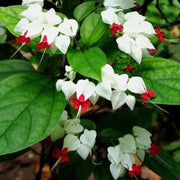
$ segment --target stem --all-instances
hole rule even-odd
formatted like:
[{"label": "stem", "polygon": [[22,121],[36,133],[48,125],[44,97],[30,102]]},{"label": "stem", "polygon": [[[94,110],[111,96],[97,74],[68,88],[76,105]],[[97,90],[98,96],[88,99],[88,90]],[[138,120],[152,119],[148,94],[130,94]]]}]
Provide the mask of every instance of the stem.
[{"label": "stem", "polygon": [[14,54],[10,56],[10,59],[18,53],[16,52],[19,52],[21,48],[25,45],[25,43],[21,43],[23,44],[13,53]]},{"label": "stem", "polygon": [[137,176],[134,175],[134,178],[137,180],[138,180]]},{"label": "stem", "polygon": [[39,65],[39,67],[41,63],[45,54],[47,48],[45,48],[42,55],[40,60]]},{"label": "stem", "polygon": [[50,168],[50,172],[53,172],[54,170],[60,162],[61,158],[61,156],[55,163],[51,169]]},{"label": "stem", "polygon": [[76,119],[80,119],[81,110],[81,106],[80,104],[76,117]]}]

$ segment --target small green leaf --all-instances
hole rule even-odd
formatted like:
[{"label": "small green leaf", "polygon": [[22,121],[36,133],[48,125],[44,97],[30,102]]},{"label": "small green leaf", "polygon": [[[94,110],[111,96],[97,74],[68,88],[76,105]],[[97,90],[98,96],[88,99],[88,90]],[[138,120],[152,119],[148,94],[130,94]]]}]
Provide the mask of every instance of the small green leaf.
[{"label": "small green leaf", "polygon": [[67,55],[68,61],[74,70],[83,75],[97,80],[100,81],[101,79],[101,67],[105,65],[106,63],[106,56],[104,52],[99,48],[97,47],[93,47],[84,52],[84,53],[80,51],[76,50],[70,50]]},{"label": "small green leaf", "polygon": [[[142,77],[145,83],[147,88],[151,88],[153,92],[157,93],[153,99],[151,100],[155,103],[159,104],[180,105],[180,70],[179,72],[180,67],[180,63],[177,62],[172,60],[155,57],[148,57],[143,59],[141,64],[137,66],[137,63],[131,63],[131,66],[137,67],[133,74],[133,76],[138,76]],[[120,70],[124,67],[124,63],[119,63],[115,68],[116,72],[122,73],[122,70]]]},{"label": "small green leaf", "polygon": [[99,40],[104,34],[106,32],[107,26],[104,24],[100,15],[96,13],[93,13],[91,14],[84,20],[80,29],[80,33],[83,43],[87,45],[91,45]]},{"label": "small green leaf", "polygon": [[35,72],[25,72],[23,73],[17,73],[6,78],[0,81],[0,120],[0,154],[5,154],[15,152],[23,149],[30,146],[35,143],[47,137],[55,128],[61,114],[64,109],[66,103],[65,98],[63,94],[56,91],[55,85],[55,81],[50,78]]},{"label": "small green leaf", "polygon": [[167,145],[162,147],[164,150],[170,151],[175,150],[179,148],[180,148],[180,140],[175,140],[177,141],[171,142],[171,143]]},{"label": "small green leaf", "polygon": [[20,14],[26,9],[27,9],[27,6],[17,5],[16,6],[0,7],[0,20],[2,23],[10,32],[11,33],[16,36],[19,34],[17,33],[15,33],[14,30],[15,27],[18,22],[22,17]]},{"label": "small green leaf", "polygon": [[74,11],[74,17],[79,21],[80,21],[86,17],[86,16],[92,12],[95,6],[95,1],[89,1],[85,2],[77,6]]},{"label": "small green leaf", "polygon": [[160,176],[164,179],[171,180],[171,179],[175,180],[179,180],[180,178],[180,173],[179,168],[180,170],[180,165],[168,154],[165,152],[163,152],[157,156],[152,156],[148,154],[146,154],[144,162],[144,166],[145,165]]},{"label": "small green leaf", "polygon": [[96,124],[91,120],[85,119],[81,119],[81,125],[85,128],[83,129],[96,130]]}]

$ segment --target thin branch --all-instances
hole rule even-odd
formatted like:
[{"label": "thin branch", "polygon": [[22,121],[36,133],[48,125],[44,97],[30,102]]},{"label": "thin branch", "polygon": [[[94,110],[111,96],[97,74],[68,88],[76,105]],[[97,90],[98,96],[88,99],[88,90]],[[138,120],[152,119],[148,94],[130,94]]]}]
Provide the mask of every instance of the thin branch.
[{"label": "thin branch", "polygon": [[149,4],[154,1],[152,0],[145,0],[144,2],[139,9],[139,12],[143,15],[145,15]]}]

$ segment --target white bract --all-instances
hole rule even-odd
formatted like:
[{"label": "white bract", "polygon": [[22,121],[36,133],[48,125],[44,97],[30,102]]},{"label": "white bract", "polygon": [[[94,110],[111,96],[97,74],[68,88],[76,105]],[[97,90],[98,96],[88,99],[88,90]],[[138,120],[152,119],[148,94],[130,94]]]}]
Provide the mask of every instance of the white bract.
[{"label": "white bract", "polygon": [[42,6],[43,6],[44,2],[44,0],[22,0],[22,5],[27,5],[38,4]]},{"label": "white bract", "polygon": [[133,0],[104,0],[104,6],[109,7],[111,7],[123,9],[127,9],[131,8],[135,6],[134,2],[136,1]]}]

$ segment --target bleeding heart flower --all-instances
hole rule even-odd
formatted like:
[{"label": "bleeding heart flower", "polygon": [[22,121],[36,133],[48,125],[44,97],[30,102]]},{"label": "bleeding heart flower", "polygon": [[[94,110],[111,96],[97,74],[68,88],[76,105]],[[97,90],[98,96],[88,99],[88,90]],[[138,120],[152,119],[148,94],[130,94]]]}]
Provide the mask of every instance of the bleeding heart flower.
[{"label": "bleeding heart flower", "polygon": [[113,23],[111,28],[109,29],[112,33],[113,37],[114,36],[119,32],[122,32],[123,27],[122,26],[115,23]]},{"label": "bleeding heart flower", "polygon": [[131,169],[128,173],[131,178],[134,178],[132,177],[137,176],[141,173],[142,167],[139,167],[135,164],[132,165],[132,171]]},{"label": "bleeding heart flower", "polygon": [[124,73],[128,72],[126,71],[130,72],[131,75],[135,69],[135,67],[131,67],[128,63],[127,67],[126,67],[121,70],[125,72]]},{"label": "bleeding heart flower", "polygon": [[26,37],[26,36],[28,32],[28,29],[24,34],[17,37],[16,39],[17,43],[26,43],[28,46],[31,40],[30,37]]},{"label": "bleeding heart flower", "polygon": [[162,37],[165,35],[165,32],[163,32],[159,29],[161,28],[159,26],[156,30],[155,28],[155,32],[157,33],[158,40],[163,42],[167,41]]},{"label": "bleeding heart flower", "polygon": [[148,89],[148,91],[141,94],[141,97],[143,101],[143,103],[146,103],[148,99],[150,99],[155,95],[157,94],[154,92],[153,93],[151,89]]},{"label": "bleeding heart flower", "polygon": [[152,143],[151,142],[151,146],[148,150],[151,154],[152,155],[154,156],[160,154],[162,152],[157,145],[156,145]]},{"label": "bleeding heart flower", "polygon": [[36,46],[37,46],[39,50],[46,49],[47,47],[47,49],[51,48],[51,47],[50,43],[49,45],[47,41],[47,37],[48,36],[44,35],[42,41],[36,44]]},{"label": "bleeding heart flower", "polygon": [[68,150],[69,149],[65,147],[65,149],[64,147],[61,151],[59,148],[55,148],[55,152],[53,156],[54,157],[58,159],[60,158],[60,162],[63,163],[69,161],[69,156],[67,154]]}]

